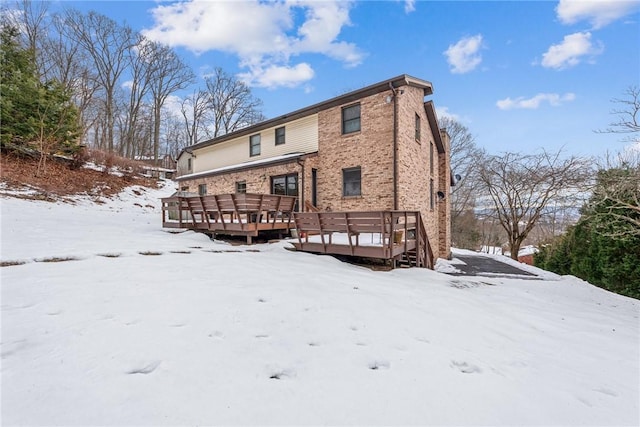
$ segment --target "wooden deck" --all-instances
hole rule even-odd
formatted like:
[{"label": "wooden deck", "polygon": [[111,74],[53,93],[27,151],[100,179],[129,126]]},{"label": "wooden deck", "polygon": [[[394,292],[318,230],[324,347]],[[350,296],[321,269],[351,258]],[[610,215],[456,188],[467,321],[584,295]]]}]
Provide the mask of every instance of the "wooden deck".
[{"label": "wooden deck", "polygon": [[162,227],[171,228],[189,229],[213,234],[246,236],[248,245],[252,243],[252,238],[258,236],[259,232],[275,231],[282,234],[287,233],[294,227],[292,215],[297,197],[263,194],[223,194],[219,195],[191,196],[176,196],[162,199]]},{"label": "wooden deck", "polygon": [[297,250],[316,253],[345,255],[392,260],[393,264],[403,262],[409,265],[433,269],[433,254],[419,211],[370,211],[366,212],[315,212],[293,213],[299,241],[293,244]]}]

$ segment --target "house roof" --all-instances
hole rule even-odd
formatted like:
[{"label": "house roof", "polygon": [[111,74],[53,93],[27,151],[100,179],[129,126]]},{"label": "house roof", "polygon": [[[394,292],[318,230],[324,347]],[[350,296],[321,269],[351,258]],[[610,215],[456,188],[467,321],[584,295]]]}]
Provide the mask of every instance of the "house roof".
[{"label": "house roof", "polygon": [[245,162],[221,167],[214,169],[204,171],[180,176],[176,178],[178,181],[188,179],[200,178],[204,177],[232,171],[236,171],[251,168],[258,166],[263,166],[284,163],[289,163],[309,154],[309,153],[296,152],[279,156]]},{"label": "house roof", "polygon": [[427,115],[428,121],[431,129],[436,131],[432,132],[437,149],[439,153],[445,153],[446,150],[444,145],[444,141],[442,140],[442,136],[439,131],[438,123],[436,114],[435,107],[432,101],[428,101],[424,103],[425,111]]},{"label": "house roof", "polygon": [[[397,88],[403,86],[411,86],[423,89],[425,97],[433,93],[433,87],[430,82],[410,76],[405,73],[396,77],[379,82],[374,84],[330,99],[256,124],[241,129],[216,138],[198,143],[185,148],[178,157],[184,152],[189,152],[212,145],[224,142],[237,137],[252,134],[267,128],[273,127],[294,120],[308,116],[333,107],[351,102],[393,88]],[[439,136],[433,136],[439,139]]]}]

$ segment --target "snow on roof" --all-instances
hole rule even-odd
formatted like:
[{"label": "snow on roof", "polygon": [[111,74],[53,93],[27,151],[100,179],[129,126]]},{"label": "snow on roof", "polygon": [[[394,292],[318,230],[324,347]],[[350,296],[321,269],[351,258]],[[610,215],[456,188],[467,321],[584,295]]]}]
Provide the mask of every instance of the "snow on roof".
[{"label": "snow on roof", "polygon": [[539,252],[538,248],[532,245],[528,245],[528,246],[521,247],[518,253],[518,257],[519,256],[533,255]]}]

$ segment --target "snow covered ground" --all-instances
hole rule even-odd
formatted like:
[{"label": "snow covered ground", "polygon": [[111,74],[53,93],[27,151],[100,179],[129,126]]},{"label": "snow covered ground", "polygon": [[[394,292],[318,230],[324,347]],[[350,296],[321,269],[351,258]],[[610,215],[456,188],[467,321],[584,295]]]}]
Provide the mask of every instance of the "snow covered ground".
[{"label": "snow covered ground", "polygon": [[[118,198],[99,205],[78,198],[75,204],[40,202],[2,197],[0,260],[6,265],[1,270],[1,401],[2,425],[307,425],[311,424],[410,425],[640,425],[640,302],[602,290],[575,278],[544,275],[544,280],[489,277],[455,277],[419,268],[377,272],[340,262],[334,258],[286,251],[287,242],[234,247],[192,232],[174,234],[162,229],[158,198],[173,193],[171,186],[158,190],[130,188]],[[457,262],[439,262],[440,269],[454,271]]]}]

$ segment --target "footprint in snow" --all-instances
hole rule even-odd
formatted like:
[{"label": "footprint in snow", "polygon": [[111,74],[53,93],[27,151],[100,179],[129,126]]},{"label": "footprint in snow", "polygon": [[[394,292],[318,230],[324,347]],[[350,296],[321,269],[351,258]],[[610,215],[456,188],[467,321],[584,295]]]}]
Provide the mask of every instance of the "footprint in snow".
[{"label": "footprint in snow", "polygon": [[390,362],[386,360],[376,360],[370,363],[369,363],[368,367],[369,369],[374,370],[389,369],[390,367]]},{"label": "footprint in snow", "polygon": [[224,333],[220,331],[214,331],[208,335],[209,337],[213,338],[220,339],[224,338]]},{"label": "footprint in snow", "polygon": [[463,361],[452,361],[451,364],[452,367],[458,369],[460,372],[465,373],[480,373],[482,372],[481,368],[473,364],[468,363]]},{"label": "footprint in snow", "polygon": [[269,379],[277,380],[288,379],[295,377],[296,375],[295,371],[294,371],[290,369],[270,369],[269,372]]},{"label": "footprint in snow", "polygon": [[599,388],[597,389],[593,389],[593,391],[597,392],[610,396],[614,397],[618,397],[618,393],[609,389],[603,388]]},{"label": "footprint in snow", "polygon": [[161,363],[161,361],[157,360],[149,363],[143,366],[138,367],[127,371],[127,374],[142,374],[146,375],[151,373],[154,372]]}]

